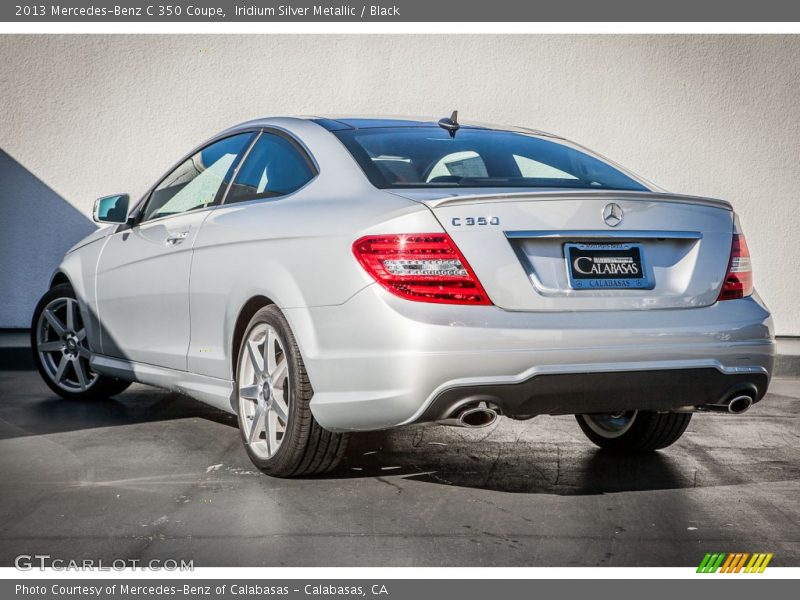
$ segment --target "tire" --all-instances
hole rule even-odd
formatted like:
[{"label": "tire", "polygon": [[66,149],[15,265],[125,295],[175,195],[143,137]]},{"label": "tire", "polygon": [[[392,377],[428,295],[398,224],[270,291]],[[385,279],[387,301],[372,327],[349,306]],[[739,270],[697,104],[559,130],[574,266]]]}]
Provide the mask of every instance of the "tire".
[{"label": "tire", "polygon": [[623,453],[642,453],[654,451],[670,446],[680,438],[686,429],[691,419],[691,413],[661,413],[637,411],[631,411],[615,415],[575,415],[583,432],[594,444],[606,450]]},{"label": "tire", "polygon": [[69,284],[59,284],[50,289],[41,299],[35,309],[31,326],[31,347],[37,369],[48,387],[61,397],[71,400],[94,400],[105,399],[120,393],[129,387],[131,382],[101,375],[92,371],[89,364],[91,353],[74,291]]},{"label": "tire", "polygon": [[314,419],[309,405],[313,392],[297,343],[285,317],[276,306],[270,305],[258,311],[247,326],[237,357],[235,385],[237,411],[242,440],[250,460],[264,473],[277,477],[296,477],[326,473],[336,468],[345,454],[349,434],[330,432],[322,428]]}]

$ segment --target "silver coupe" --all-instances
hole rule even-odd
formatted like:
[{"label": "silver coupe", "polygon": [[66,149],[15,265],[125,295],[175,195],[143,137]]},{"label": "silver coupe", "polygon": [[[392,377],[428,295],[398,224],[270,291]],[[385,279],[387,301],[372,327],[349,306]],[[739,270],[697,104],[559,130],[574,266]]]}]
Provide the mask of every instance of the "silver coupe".
[{"label": "silver coupe", "polygon": [[133,204],[125,194],[103,197],[95,205],[94,220],[106,225],[69,250],[34,313],[31,344],[44,381],[60,396],[77,400],[111,397],[135,381],[177,391],[238,415],[243,444],[253,464],[275,477],[329,472],[341,460],[351,433],[427,422],[483,428],[502,416],[523,421],[539,415],[574,415],[587,438],[608,451],[645,453],[678,441],[695,412],[742,413],[765,395],[773,366],[775,346],[770,312],[753,289],[750,255],[739,221],[727,201],[668,193],[612,162],[558,136],[522,128],[460,123],[456,114],[441,119],[285,117],[260,119],[230,128],[188,153]]}]

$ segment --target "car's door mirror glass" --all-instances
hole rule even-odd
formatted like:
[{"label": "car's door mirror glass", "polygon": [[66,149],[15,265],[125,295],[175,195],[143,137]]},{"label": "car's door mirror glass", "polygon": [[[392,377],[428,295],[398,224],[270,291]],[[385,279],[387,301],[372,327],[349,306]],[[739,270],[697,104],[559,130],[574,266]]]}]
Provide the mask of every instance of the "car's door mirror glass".
[{"label": "car's door mirror glass", "polygon": [[95,202],[93,214],[93,221],[100,223],[114,223],[119,224],[126,223],[128,215],[129,205],[129,194],[118,194],[100,198]]}]

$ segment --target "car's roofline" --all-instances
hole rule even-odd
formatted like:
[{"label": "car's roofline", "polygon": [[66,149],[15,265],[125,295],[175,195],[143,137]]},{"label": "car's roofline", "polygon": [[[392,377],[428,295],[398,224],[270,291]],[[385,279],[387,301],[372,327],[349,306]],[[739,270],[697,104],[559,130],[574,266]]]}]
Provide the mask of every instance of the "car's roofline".
[{"label": "car's roofline", "polygon": [[[291,115],[266,117],[255,119],[238,124],[230,129],[236,129],[248,127],[271,126],[277,121],[285,123],[287,120],[312,121],[329,130],[366,129],[390,127],[395,128],[436,127],[438,122],[439,118],[414,115]],[[460,125],[470,128],[522,133],[559,139],[564,139],[562,136],[532,128],[521,126],[505,125],[468,120],[459,120]]]},{"label": "car's roofline", "polygon": [[[215,138],[223,137],[244,130],[270,127],[284,130],[298,136],[299,132],[293,130],[306,128],[310,124],[332,133],[336,131],[375,128],[417,128],[438,127],[437,121],[417,116],[367,117],[369,116],[353,117],[304,115],[266,117],[247,121],[234,126],[219,134]],[[557,143],[565,145],[594,157],[613,167],[654,192],[665,192],[666,190],[645,179],[621,165],[579,144],[561,136],[523,127],[506,126],[467,121],[462,121],[465,127],[495,131],[513,132],[540,137],[546,137]]]}]

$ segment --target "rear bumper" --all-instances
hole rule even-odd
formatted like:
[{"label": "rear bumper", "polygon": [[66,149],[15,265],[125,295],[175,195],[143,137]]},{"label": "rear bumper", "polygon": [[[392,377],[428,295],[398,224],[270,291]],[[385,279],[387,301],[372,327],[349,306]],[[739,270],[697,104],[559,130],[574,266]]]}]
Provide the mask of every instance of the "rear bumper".
[{"label": "rear bumper", "polygon": [[714,368],[695,368],[689,369],[638,370],[614,372],[541,374],[516,384],[472,385],[453,387],[442,391],[435,396],[417,421],[424,422],[445,419],[462,405],[485,401],[503,415],[525,417],[544,414],[555,415],[591,413],[612,413],[631,410],[668,411],[688,410],[716,405],[743,393],[750,395],[756,403],[766,394],[769,379],[766,372],[756,369],[749,372],[727,373]]},{"label": "rear bumper", "polygon": [[342,431],[379,429],[440,418],[450,404],[488,390],[507,414],[564,414],[638,409],[667,410],[719,400],[713,395],[739,384],[755,385],[759,399],[766,390],[773,366],[775,349],[770,314],[758,297],[722,302],[704,308],[627,311],[541,312],[509,312],[493,306],[463,306],[416,303],[394,297],[377,285],[370,285],[341,306],[284,309],[300,346],[315,394],[310,404],[313,414],[322,427]]}]

